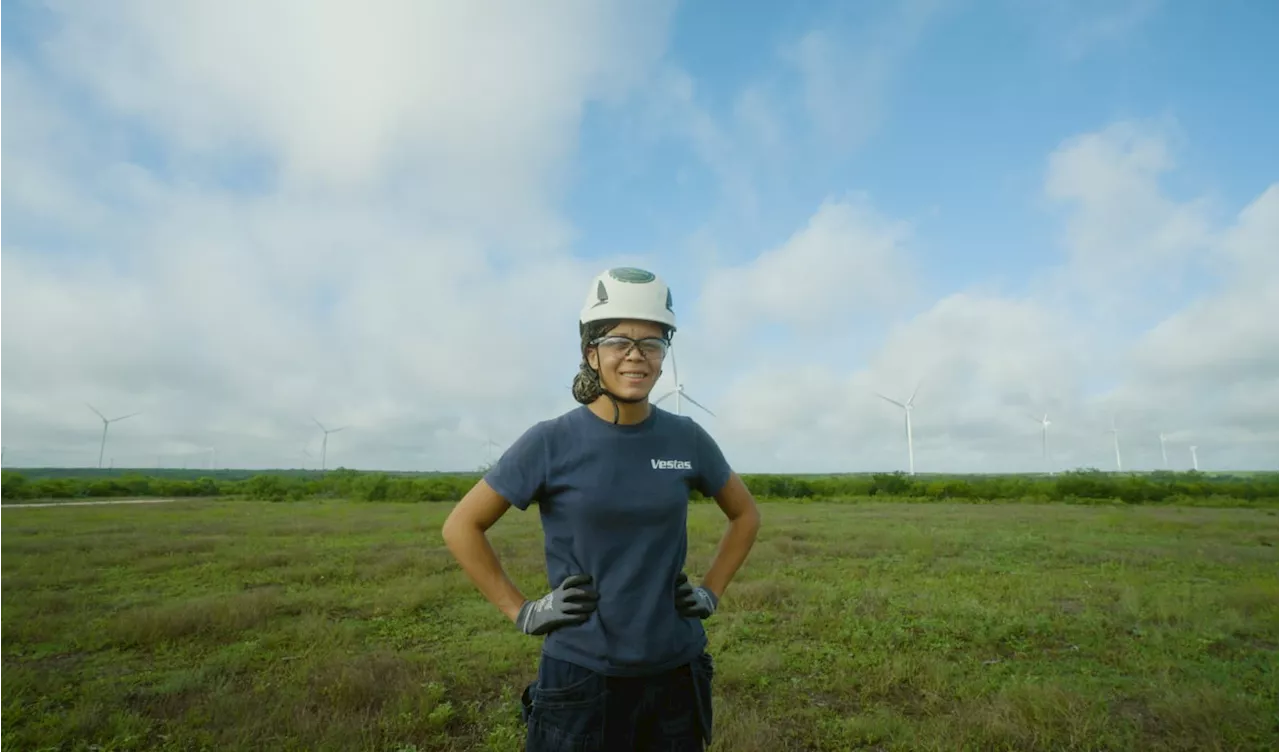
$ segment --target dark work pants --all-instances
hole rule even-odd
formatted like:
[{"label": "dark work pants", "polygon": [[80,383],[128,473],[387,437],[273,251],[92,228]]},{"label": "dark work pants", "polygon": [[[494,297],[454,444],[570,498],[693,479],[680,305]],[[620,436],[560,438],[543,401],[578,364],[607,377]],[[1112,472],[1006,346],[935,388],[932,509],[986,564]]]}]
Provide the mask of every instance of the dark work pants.
[{"label": "dark work pants", "polygon": [[542,655],[536,680],[523,691],[522,718],[527,726],[526,752],[702,752],[711,739],[712,721],[711,686],[715,665],[705,652],[689,664],[658,675],[642,677],[608,677],[579,666]]}]

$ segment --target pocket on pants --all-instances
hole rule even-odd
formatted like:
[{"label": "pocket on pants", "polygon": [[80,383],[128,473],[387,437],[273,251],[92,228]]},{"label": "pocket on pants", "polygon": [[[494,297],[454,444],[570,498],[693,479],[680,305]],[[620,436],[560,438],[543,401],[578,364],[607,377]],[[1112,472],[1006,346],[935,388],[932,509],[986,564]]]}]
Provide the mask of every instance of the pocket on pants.
[{"label": "pocket on pants", "polygon": [[571,750],[575,752],[595,752],[602,749],[605,718],[607,685],[605,677],[580,666],[544,656],[539,667],[538,679],[526,689],[527,752]]}]

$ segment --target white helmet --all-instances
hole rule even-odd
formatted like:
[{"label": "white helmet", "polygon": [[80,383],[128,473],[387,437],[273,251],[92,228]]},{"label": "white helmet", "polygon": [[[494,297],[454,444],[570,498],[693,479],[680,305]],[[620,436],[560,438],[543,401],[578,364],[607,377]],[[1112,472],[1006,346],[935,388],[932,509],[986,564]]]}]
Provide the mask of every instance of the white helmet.
[{"label": "white helmet", "polygon": [[677,329],[670,290],[665,282],[649,271],[630,267],[617,267],[602,272],[593,279],[580,316],[580,328],[591,322],[609,319],[628,319],[654,322],[669,328],[673,332]]}]

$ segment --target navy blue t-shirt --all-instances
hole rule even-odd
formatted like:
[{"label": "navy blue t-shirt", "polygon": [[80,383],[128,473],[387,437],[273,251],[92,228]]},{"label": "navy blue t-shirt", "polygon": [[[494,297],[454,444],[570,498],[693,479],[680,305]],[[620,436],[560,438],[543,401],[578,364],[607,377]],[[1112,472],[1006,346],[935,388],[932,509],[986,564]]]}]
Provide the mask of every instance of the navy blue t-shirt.
[{"label": "navy blue t-shirt", "polygon": [[651,407],[650,415],[638,425],[613,425],[582,406],[531,427],[502,456],[484,478],[492,488],[521,511],[537,502],[543,529],[548,582],[552,589],[571,574],[590,574],[600,595],[597,610],[585,623],[553,630],[544,640],[543,653],[607,675],[634,676],[662,672],[691,661],[706,647],[706,637],[700,619],[680,617],[674,605],[676,576],[685,566],[687,547],[687,509],[691,488],[711,498],[722,489],[732,472],[716,442],[693,419]]}]

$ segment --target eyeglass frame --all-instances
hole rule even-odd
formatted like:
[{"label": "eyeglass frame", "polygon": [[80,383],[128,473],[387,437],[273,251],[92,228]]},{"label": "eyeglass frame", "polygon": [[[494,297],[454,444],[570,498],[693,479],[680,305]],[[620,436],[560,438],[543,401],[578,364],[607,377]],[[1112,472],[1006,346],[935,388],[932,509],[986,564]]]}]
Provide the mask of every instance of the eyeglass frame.
[{"label": "eyeglass frame", "polygon": [[637,339],[622,335],[615,334],[598,337],[589,342],[589,346],[599,348],[600,344],[606,340],[615,339],[628,341],[630,345],[619,357],[624,358],[628,357],[633,349],[639,352],[644,360],[649,361],[648,357],[641,346],[642,342],[662,342],[662,352],[657,354],[660,360],[664,360],[670,346],[670,341],[663,337],[646,337]]}]

